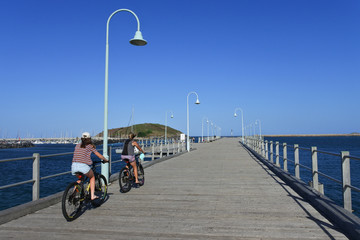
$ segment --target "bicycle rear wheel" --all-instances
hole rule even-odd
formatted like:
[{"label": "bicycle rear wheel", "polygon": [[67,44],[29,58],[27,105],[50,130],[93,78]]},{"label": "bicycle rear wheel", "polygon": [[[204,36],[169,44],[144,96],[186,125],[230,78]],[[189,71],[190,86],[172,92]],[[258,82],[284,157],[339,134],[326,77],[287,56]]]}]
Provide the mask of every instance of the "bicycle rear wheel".
[{"label": "bicycle rear wheel", "polygon": [[138,171],[138,175],[139,185],[142,186],[144,185],[145,181],[144,170],[141,164],[139,162],[139,165],[137,167]]},{"label": "bicycle rear wheel", "polygon": [[130,191],[132,183],[130,170],[126,167],[124,167],[120,170],[119,177],[119,185],[122,192],[125,193],[129,191]]},{"label": "bicycle rear wheel", "polygon": [[95,181],[95,195],[98,196],[102,203],[105,199],[107,194],[107,182],[105,176],[104,176],[100,174],[96,176]]},{"label": "bicycle rear wheel", "polygon": [[63,215],[67,221],[72,221],[76,219],[80,214],[81,212],[81,208],[83,200],[84,200],[82,196],[82,190],[81,185],[76,182],[74,182],[69,184],[64,192],[62,199],[62,211]]}]

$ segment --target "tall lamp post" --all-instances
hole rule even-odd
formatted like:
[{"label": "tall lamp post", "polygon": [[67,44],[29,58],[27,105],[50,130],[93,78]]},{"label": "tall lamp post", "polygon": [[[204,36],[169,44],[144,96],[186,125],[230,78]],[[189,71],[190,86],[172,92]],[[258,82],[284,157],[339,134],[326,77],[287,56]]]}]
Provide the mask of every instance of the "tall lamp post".
[{"label": "tall lamp post", "polygon": [[255,123],[256,125],[259,121],[259,135],[261,136],[259,136],[261,140],[262,135],[261,134],[261,121],[260,120],[256,120]]},{"label": "tall lamp post", "polygon": [[175,117],[173,116],[173,112],[172,111],[168,111],[166,112],[165,121],[165,145],[167,141],[167,113],[170,112],[171,112],[171,118]]},{"label": "tall lamp post", "polygon": [[[109,17],[107,21],[106,32],[106,49],[105,72],[105,86],[104,109],[104,121],[103,144],[103,156],[108,159],[109,158],[108,153],[108,70],[109,48],[109,24],[112,17],[117,13],[123,11],[130,12],[136,18],[137,22],[137,30],[133,39],[130,40],[130,43],[136,46],[143,46],[147,44],[148,43],[144,40],[140,31],[140,23],[138,18],[135,13],[130,10],[126,9],[119,9],[115,11],[109,16]],[[110,164],[106,163],[101,165],[101,170],[102,176],[103,174],[108,181],[109,179],[109,165]]]},{"label": "tall lamp post", "polygon": [[209,122],[208,118],[204,116],[202,120],[202,144],[204,140],[203,135],[203,123],[204,119],[207,119],[207,124]]},{"label": "tall lamp post", "polygon": [[240,108],[236,108],[234,112],[234,117],[237,117],[237,113],[236,115],[237,110],[240,110],[241,112],[242,126],[242,143],[244,143],[244,133],[243,118],[243,110]]},{"label": "tall lamp post", "polygon": [[188,92],[187,99],[187,149],[188,153],[190,150],[190,146],[189,133],[190,135],[189,130],[189,97],[191,94],[195,94],[197,98],[195,104],[200,104],[200,102],[198,98],[198,94],[195,92],[190,92],[189,94]]}]

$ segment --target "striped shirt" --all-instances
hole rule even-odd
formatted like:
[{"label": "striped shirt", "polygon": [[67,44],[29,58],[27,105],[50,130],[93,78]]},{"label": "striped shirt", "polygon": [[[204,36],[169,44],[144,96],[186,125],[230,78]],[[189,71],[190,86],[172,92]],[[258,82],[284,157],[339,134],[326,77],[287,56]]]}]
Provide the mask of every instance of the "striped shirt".
[{"label": "striped shirt", "polygon": [[80,143],[76,145],[73,157],[73,162],[77,162],[84,163],[88,165],[91,165],[92,163],[91,157],[91,153],[96,153],[97,151],[95,147],[91,144],[88,144],[85,148],[81,148],[81,143]]}]

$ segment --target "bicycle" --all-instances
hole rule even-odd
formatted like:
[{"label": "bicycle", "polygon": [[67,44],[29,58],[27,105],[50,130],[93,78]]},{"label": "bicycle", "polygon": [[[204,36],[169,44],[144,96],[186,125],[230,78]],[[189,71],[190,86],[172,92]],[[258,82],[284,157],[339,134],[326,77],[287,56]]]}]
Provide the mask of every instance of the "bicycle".
[{"label": "bicycle", "polygon": [[[90,185],[89,178],[86,177],[86,175],[80,172],[76,172],[76,175],[80,181],[80,184],[76,181],[69,184],[63,194],[62,201],[62,211],[63,215],[67,221],[72,221],[76,219],[76,218],[80,216],[82,207],[87,203],[91,201]],[[98,203],[97,205],[101,205],[104,201],[106,197],[107,193],[107,182],[105,177],[101,174],[96,172],[96,164],[104,161],[93,161],[91,169],[93,170],[95,178],[95,195],[99,196]]]},{"label": "bicycle", "polygon": [[[126,166],[121,169],[119,173],[119,185],[122,192],[125,193],[130,191],[132,187],[135,183],[135,177],[133,168],[130,163],[128,159],[127,159],[122,160],[126,163]],[[145,182],[144,170],[143,167],[136,156],[136,161],[138,173],[139,186],[143,186]]]}]

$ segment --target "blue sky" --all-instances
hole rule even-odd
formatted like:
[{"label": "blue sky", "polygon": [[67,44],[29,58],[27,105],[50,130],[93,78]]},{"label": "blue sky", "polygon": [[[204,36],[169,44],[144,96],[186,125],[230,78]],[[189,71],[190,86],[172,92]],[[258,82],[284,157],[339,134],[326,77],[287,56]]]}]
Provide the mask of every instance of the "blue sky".
[{"label": "blue sky", "polygon": [[[195,105],[196,95],[190,95],[190,135],[202,135],[202,120],[205,116],[220,128],[222,135],[230,135],[232,129],[235,135],[241,134],[241,118],[233,118],[235,107],[243,108],[245,126],[260,120],[263,134],[316,134],[360,132],[359,90],[360,86],[360,2],[356,0],[341,1],[321,0],[222,0],[184,0],[180,1],[158,0],[109,0],[105,1],[85,0],[70,1],[26,0],[1,0],[0,5],[0,58],[1,104],[0,137],[47,137],[65,135],[79,136],[82,131],[97,133],[103,130],[105,53],[106,22],[111,13],[120,8],[132,9],[140,19],[142,34],[149,44],[143,47],[131,46],[128,41],[134,36],[136,29],[136,20],[130,13],[122,12],[115,15],[110,22],[109,89],[109,129],[128,125],[134,107],[134,123],[165,123],[165,112],[173,111],[174,119],[168,118],[168,125],[186,133],[186,99],[189,92],[197,91],[201,105]],[[207,126],[204,121],[204,135],[207,135]]]}]

